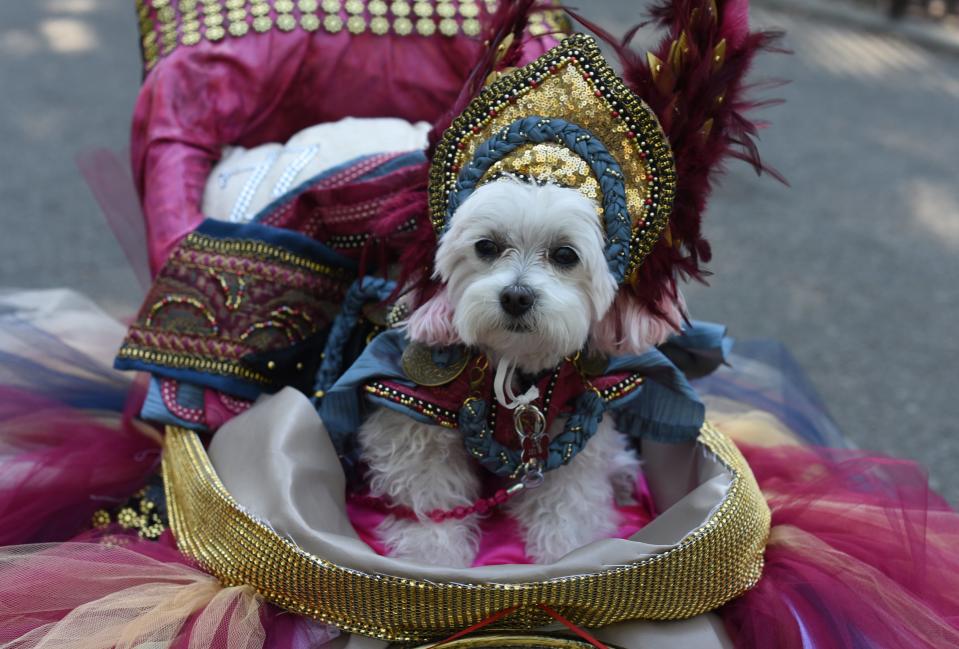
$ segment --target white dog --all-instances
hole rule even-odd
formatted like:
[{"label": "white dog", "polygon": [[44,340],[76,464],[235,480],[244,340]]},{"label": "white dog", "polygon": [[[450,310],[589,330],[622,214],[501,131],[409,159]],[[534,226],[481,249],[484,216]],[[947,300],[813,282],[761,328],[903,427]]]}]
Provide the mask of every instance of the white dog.
[{"label": "white dog", "polygon": [[[606,266],[604,237],[596,204],[574,189],[502,178],[478,188],[456,211],[436,253],[436,274],[446,287],[412,314],[407,323],[409,339],[431,345],[465,344],[488,355],[494,368],[504,358],[509,366],[529,375],[556,366],[589,343],[591,349],[609,355],[640,352],[679,329],[682,304],[664,305],[667,318],[656,318],[624,296],[617,297],[617,283]],[[402,414],[382,407],[369,417],[359,432],[360,450],[369,468],[371,493],[412,509],[421,520],[388,517],[377,531],[393,556],[440,565],[469,566],[478,549],[478,515],[435,523],[424,516],[429,511],[470,505],[480,496],[482,468],[466,454],[461,432],[415,421]],[[542,486],[522,492],[505,505],[524,530],[527,554],[538,563],[552,562],[580,546],[613,535],[619,523],[614,505],[621,496],[631,496],[640,463],[607,416],[585,448],[566,466],[547,472]],[[551,424],[550,438],[562,430],[563,420]]]}]

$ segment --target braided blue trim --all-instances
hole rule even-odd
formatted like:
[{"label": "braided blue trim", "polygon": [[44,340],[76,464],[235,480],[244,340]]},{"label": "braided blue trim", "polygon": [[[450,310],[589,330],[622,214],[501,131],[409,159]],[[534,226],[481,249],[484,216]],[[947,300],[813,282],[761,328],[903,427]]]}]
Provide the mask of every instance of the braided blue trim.
[{"label": "braided blue trim", "polygon": [[[464,435],[464,441],[467,451],[485,468],[498,476],[507,477],[514,475],[522,463],[522,452],[507,447],[497,442],[487,423],[488,402],[481,399],[473,399],[466,402],[459,412],[459,428]],[[579,396],[576,400],[573,413],[565,423],[563,431],[549,443],[547,456],[543,469],[548,471],[567,464],[582,450],[595,433],[606,409],[606,403],[598,394],[590,390]]]},{"label": "braided blue trim", "polygon": [[606,257],[609,269],[620,283],[624,280],[629,260],[629,249],[632,230],[632,222],[627,208],[623,171],[601,141],[584,128],[561,119],[530,116],[513,122],[479,145],[469,163],[460,170],[456,185],[449,198],[444,231],[448,226],[454,213],[476,188],[481,179],[492,166],[524,144],[552,142],[563,144],[586,162],[597,179],[603,194],[603,211],[607,238]]},{"label": "braided blue trim", "polygon": [[[344,299],[341,310],[332,323],[324,349],[324,356],[314,382],[314,394],[328,390],[341,375],[344,350],[357,323],[363,306],[368,302],[385,300],[394,290],[396,282],[374,277],[364,277],[356,280],[349,289]],[[314,395],[313,400],[318,401]]]}]

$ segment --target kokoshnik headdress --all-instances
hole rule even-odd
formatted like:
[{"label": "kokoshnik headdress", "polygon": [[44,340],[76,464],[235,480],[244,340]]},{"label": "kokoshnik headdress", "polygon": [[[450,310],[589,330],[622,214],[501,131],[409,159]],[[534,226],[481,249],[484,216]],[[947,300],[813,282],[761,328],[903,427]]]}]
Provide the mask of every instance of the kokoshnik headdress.
[{"label": "kokoshnik headdress", "polygon": [[675,170],[671,148],[652,110],[624,85],[604,60],[593,38],[577,33],[526,67],[502,77],[484,89],[454,121],[438,144],[430,174],[430,216],[438,236],[445,231],[455,211],[479,185],[506,174],[538,182],[551,182],[576,189],[598,203],[606,237],[606,258],[610,271],[621,283],[644,261],[667,225],[675,192]]},{"label": "kokoshnik headdress", "polygon": [[[743,79],[757,51],[769,48],[779,34],[748,32],[747,0],[663,0],[651,9],[654,24],[669,31],[655,50],[641,55],[627,47],[635,28],[622,41],[574,16],[615,50],[624,73],[619,78],[603,57],[593,37],[577,33],[523,68],[491,75],[495,80],[453,110],[458,114],[432,149],[428,194],[429,227],[421,220],[403,257],[404,277],[419,279],[419,302],[432,293],[424,266],[430,264],[429,239],[443,234],[454,212],[478,186],[504,175],[573,187],[597,202],[606,237],[606,256],[610,271],[641,305],[656,311],[662,298],[675,298],[677,275],[699,279],[705,274],[700,265],[712,256],[699,228],[713,174],[727,156],[745,160],[759,172],[764,169],[753,141],[759,127],[743,115],[760,104],[745,100]],[[501,65],[511,60],[507,29],[488,35],[491,51],[499,46]],[[379,234],[393,234],[398,223],[387,214]],[[487,56],[483,76],[496,66],[495,56]],[[401,210],[404,223],[414,209],[408,201]]]}]

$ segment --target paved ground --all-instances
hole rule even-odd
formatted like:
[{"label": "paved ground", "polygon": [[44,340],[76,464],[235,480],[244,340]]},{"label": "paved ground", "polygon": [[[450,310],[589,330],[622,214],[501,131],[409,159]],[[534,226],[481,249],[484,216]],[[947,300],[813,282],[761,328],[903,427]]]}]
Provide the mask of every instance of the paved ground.
[{"label": "paved ground", "polygon": [[[691,288],[687,293],[695,316],[727,322],[737,338],[770,337],[785,340],[821,391],[840,425],[859,445],[919,459],[931,468],[934,484],[959,503],[959,370],[959,338],[955,333],[959,312],[959,185],[956,181],[959,156],[959,59],[846,23],[831,24],[792,13],[756,12],[757,23],[787,28],[793,56],[769,56],[758,65],[755,76],[791,79],[792,84],[776,92],[789,102],[765,115],[775,123],[762,139],[764,156],[790,179],[791,189],[754,176],[740,165],[731,168],[706,220],[715,251],[713,286]],[[0,285],[30,287],[65,285],[87,292],[117,311],[137,301],[141,291],[73,164],[75,154],[96,145],[123,149],[140,72],[131,0],[10,0],[0,3],[0,214],[6,235],[0,239]],[[612,26],[635,22],[634,1],[590,3],[590,14]]]}]

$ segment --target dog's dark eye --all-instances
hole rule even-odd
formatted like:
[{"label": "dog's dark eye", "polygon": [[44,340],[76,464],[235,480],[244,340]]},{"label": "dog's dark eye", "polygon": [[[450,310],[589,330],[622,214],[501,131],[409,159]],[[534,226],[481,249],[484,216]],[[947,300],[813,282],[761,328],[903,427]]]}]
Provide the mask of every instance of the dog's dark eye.
[{"label": "dog's dark eye", "polygon": [[489,239],[481,239],[475,243],[474,247],[478,256],[483,259],[489,260],[497,257],[500,252],[499,246],[493,241]]},{"label": "dog's dark eye", "polygon": [[560,246],[551,251],[550,257],[553,262],[560,267],[569,268],[576,265],[579,261],[579,257],[574,249],[568,246]]}]

